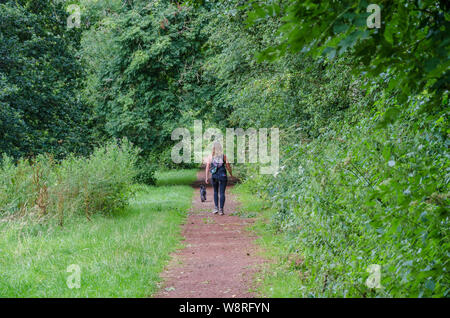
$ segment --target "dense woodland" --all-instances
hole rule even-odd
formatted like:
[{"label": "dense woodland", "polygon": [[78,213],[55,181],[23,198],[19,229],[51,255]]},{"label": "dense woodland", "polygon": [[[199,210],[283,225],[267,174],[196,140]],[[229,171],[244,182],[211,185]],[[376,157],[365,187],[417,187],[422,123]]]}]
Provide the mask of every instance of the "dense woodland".
[{"label": "dense woodland", "polygon": [[[90,216],[94,213],[124,206],[128,197],[126,185],[135,182],[152,183],[154,171],[163,168],[179,168],[170,160],[171,133],[175,127],[192,127],[194,119],[201,119],[207,127],[280,128],[280,172],[274,176],[260,175],[257,165],[238,166],[243,183],[254,193],[272,203],[274,211],[266,229],[282,236],[288,249],[302,256],[301,269],[306,272],[293,297],[448,297],[449,289],[449,128],[448,117],[450,8],[447,1],[381,0],[381,28],[368,28],[366,24],[368,0],[325,1],[305,0],[226,1],[112,0],[49,1],[45,0],[7,0],[0,3],[0,150],[3,155],[0,170],[0,218],[35,213],[55,217],[60,226],[70,211]],[[382,288],[370,289],[365,284],[369,264],[382,264]],[[81,9],[81,27],[67,29],[68,4],[78,4]]]}]

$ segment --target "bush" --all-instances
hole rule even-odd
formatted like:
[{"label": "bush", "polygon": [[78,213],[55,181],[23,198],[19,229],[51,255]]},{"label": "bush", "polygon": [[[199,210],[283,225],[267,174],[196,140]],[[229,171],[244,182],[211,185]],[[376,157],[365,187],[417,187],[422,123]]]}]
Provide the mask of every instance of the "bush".
[{"label": "bush", "polygon": [[199,164],[194,162],[188,163],[176,163],[172,161],[171,153],[173,145],[171,145],[161,150],[157,151],[150,154],[148,161],[153,163],[155,165],[155,169],[165,171],[165,170],[188,169],[194,169],[199,167]]},{"label": "bush", "polygon": [[[267,229],[281,234],[293,253],[304,259],[301,268],[303,280],[296,296],[329,297],[361,297],[372,296],[395,297],[447,297],[449,292],[448,262],[449,240],[448,194],[449,168],[446,114],[431,116],[418,112],[414,103],[400,115],[399,120],[381,127],[389,111],[380,110],[372,117],[366,117],[353,124],[337,120],[317,138],[301,144],[292,140],[284,141],[282,158],[290,158],[281,162],[281,173],[265,182],[253,172],[245,181],[275,204],[276,210]],[[366,285],[371,264],[381,265],[381,288],[370,289]]]},{"label": "bush", "polygon": [[7,218],[15,218],[24,217],[39,220],[57,219],[62,226],[64,218],[74,214],[84,214],[88,219],[91,214],[100,212],[107,213],[121,208],[128,203],[129,187],[137,173],[135,165],[139,151],[130,144],[126,139],[119,143],[112,142],[102,147],[96,148],[90,157],[83,157],[70,156],[59,163],[55,162],[50,155],[40,155],[33,161],[22,159],[16,165],[11,158],[4,156],[0,166],[0,217]]},{"label": "bush", "polygon": [[154,185],[156,183],[155,172],[157,169],[157,164],[153,163],[154,162],[146,161],[141,159],[138,163],[137,165],[138,169],[138,172],[134,180],[137,183],[150,185]]}]

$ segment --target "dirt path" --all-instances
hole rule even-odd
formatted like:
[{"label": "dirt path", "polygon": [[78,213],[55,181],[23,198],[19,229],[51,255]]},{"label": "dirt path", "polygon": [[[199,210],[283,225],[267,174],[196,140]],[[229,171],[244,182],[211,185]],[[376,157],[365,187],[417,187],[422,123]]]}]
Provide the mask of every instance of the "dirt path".
[{"label": "dirt path", "polygon": [[211,297],[224,298],[243,297],[247,298],[255,296],[250,290],[253,286],[252,280],[255,273],[258,269],[258,265],[265,261],[257,255],[257,248],[252,241],[256,238],[245,228],[254,221],[250,219],[243,219],[237,216],[229,215],[235,211],[237,204],[234,198],[229,192],[234,180],[229,180],[231,185],[226,188],[225,216],[215,215],[211,213],[214,206],[213,199],[213,190],[211,186],[207,186],[207,202],[201,203],[198,187],[204,181],[204,171],[199,171],[197,181],[193,186],[197,190],[193,200],[192,208],[184,225],[182,234],[185,238],[185,248],[174,253],[172,261],[162,275],[164,281],[159,292],[153,297],[168,298],[178,297],[183,298]]}]

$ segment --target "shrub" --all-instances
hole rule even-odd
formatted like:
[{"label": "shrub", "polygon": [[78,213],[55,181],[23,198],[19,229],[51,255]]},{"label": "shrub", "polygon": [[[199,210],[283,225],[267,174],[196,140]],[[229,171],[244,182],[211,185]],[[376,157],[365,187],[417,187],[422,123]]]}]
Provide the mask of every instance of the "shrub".
[{"label": "shrub", "polygon": [[[260,177],[248,175],[247,182],[274,203],[276,210],[267,229],[282,234],[291,253],[300,254],[304,262],[300,269],[303,273],[303,286],[299,286],[298,296],[327,297],[359,297],[372,296],[395,297],[447,297],[450,289],[448,273],[449,229],[449,195],[448,191],[449,169],[447,131],[448,127],[444,113],[433,117],[417,111],[416,104],[412,103],[401,115],[400,119],[381,128],[378,126],[384,122],[388,111],[382,110],[375,112],[375,116],[363,118],[356,123],[337,120],[318,137],[302,144],[284,140],[282,159],[281,172],[264,183]],[[366,285],[371,264],[381,265],[381,288],[370,289]]]},{"label": "shrub", "polygon": [[174,163],[171,156],[171,152],[174,145],[170,145],[165,148],[154,152],[150,154],[148,161],[154,163],[156,170],[162,170],[185,169],[191,169],[198,168],[199,164],[194,162],[188,163]]},{"label": "shrub", "polygon": [[85,214],[88,218],[93,213],[107,213],[123,207],[128,202],[129,188],[137,172],[135,165],[139,150],[135,149],[126,139],[119,143],[111,142],[102,147],[97,148],[89,157],[82,157],[70,156],[57,164],[50,155],[40,155],[32,161],[23,159],[14,164],[11,158],[4,156],[0,166],[0,217],[7,218],[13,218],[24,217],[39,220],[58,219],[59,223],[63,224],[64,218],[73,214]]},{"label": "shrub", "polygon": [[150,161],[142,160],[142,159],[138,162],[137,166],[138,168],[138,172],[134,180],[138,183],[143,184],[152,185],[156,183],[155,172],[157,169],[157,164],[154,163]]}]

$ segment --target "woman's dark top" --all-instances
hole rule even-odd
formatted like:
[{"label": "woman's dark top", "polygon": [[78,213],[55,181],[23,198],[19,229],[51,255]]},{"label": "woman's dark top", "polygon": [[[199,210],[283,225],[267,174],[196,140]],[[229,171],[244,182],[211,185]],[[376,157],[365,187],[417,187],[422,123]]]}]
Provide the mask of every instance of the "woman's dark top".
[{"label": "woman's dark top", "polygon": [[212,173],[212,178],[217,179],[226,179],[227,177],[227,172],[226,172],[224,156],[220,157],[216,157],[212,158],[211,163],[212,169],[215,167],[217,167],[215,173]]}]

